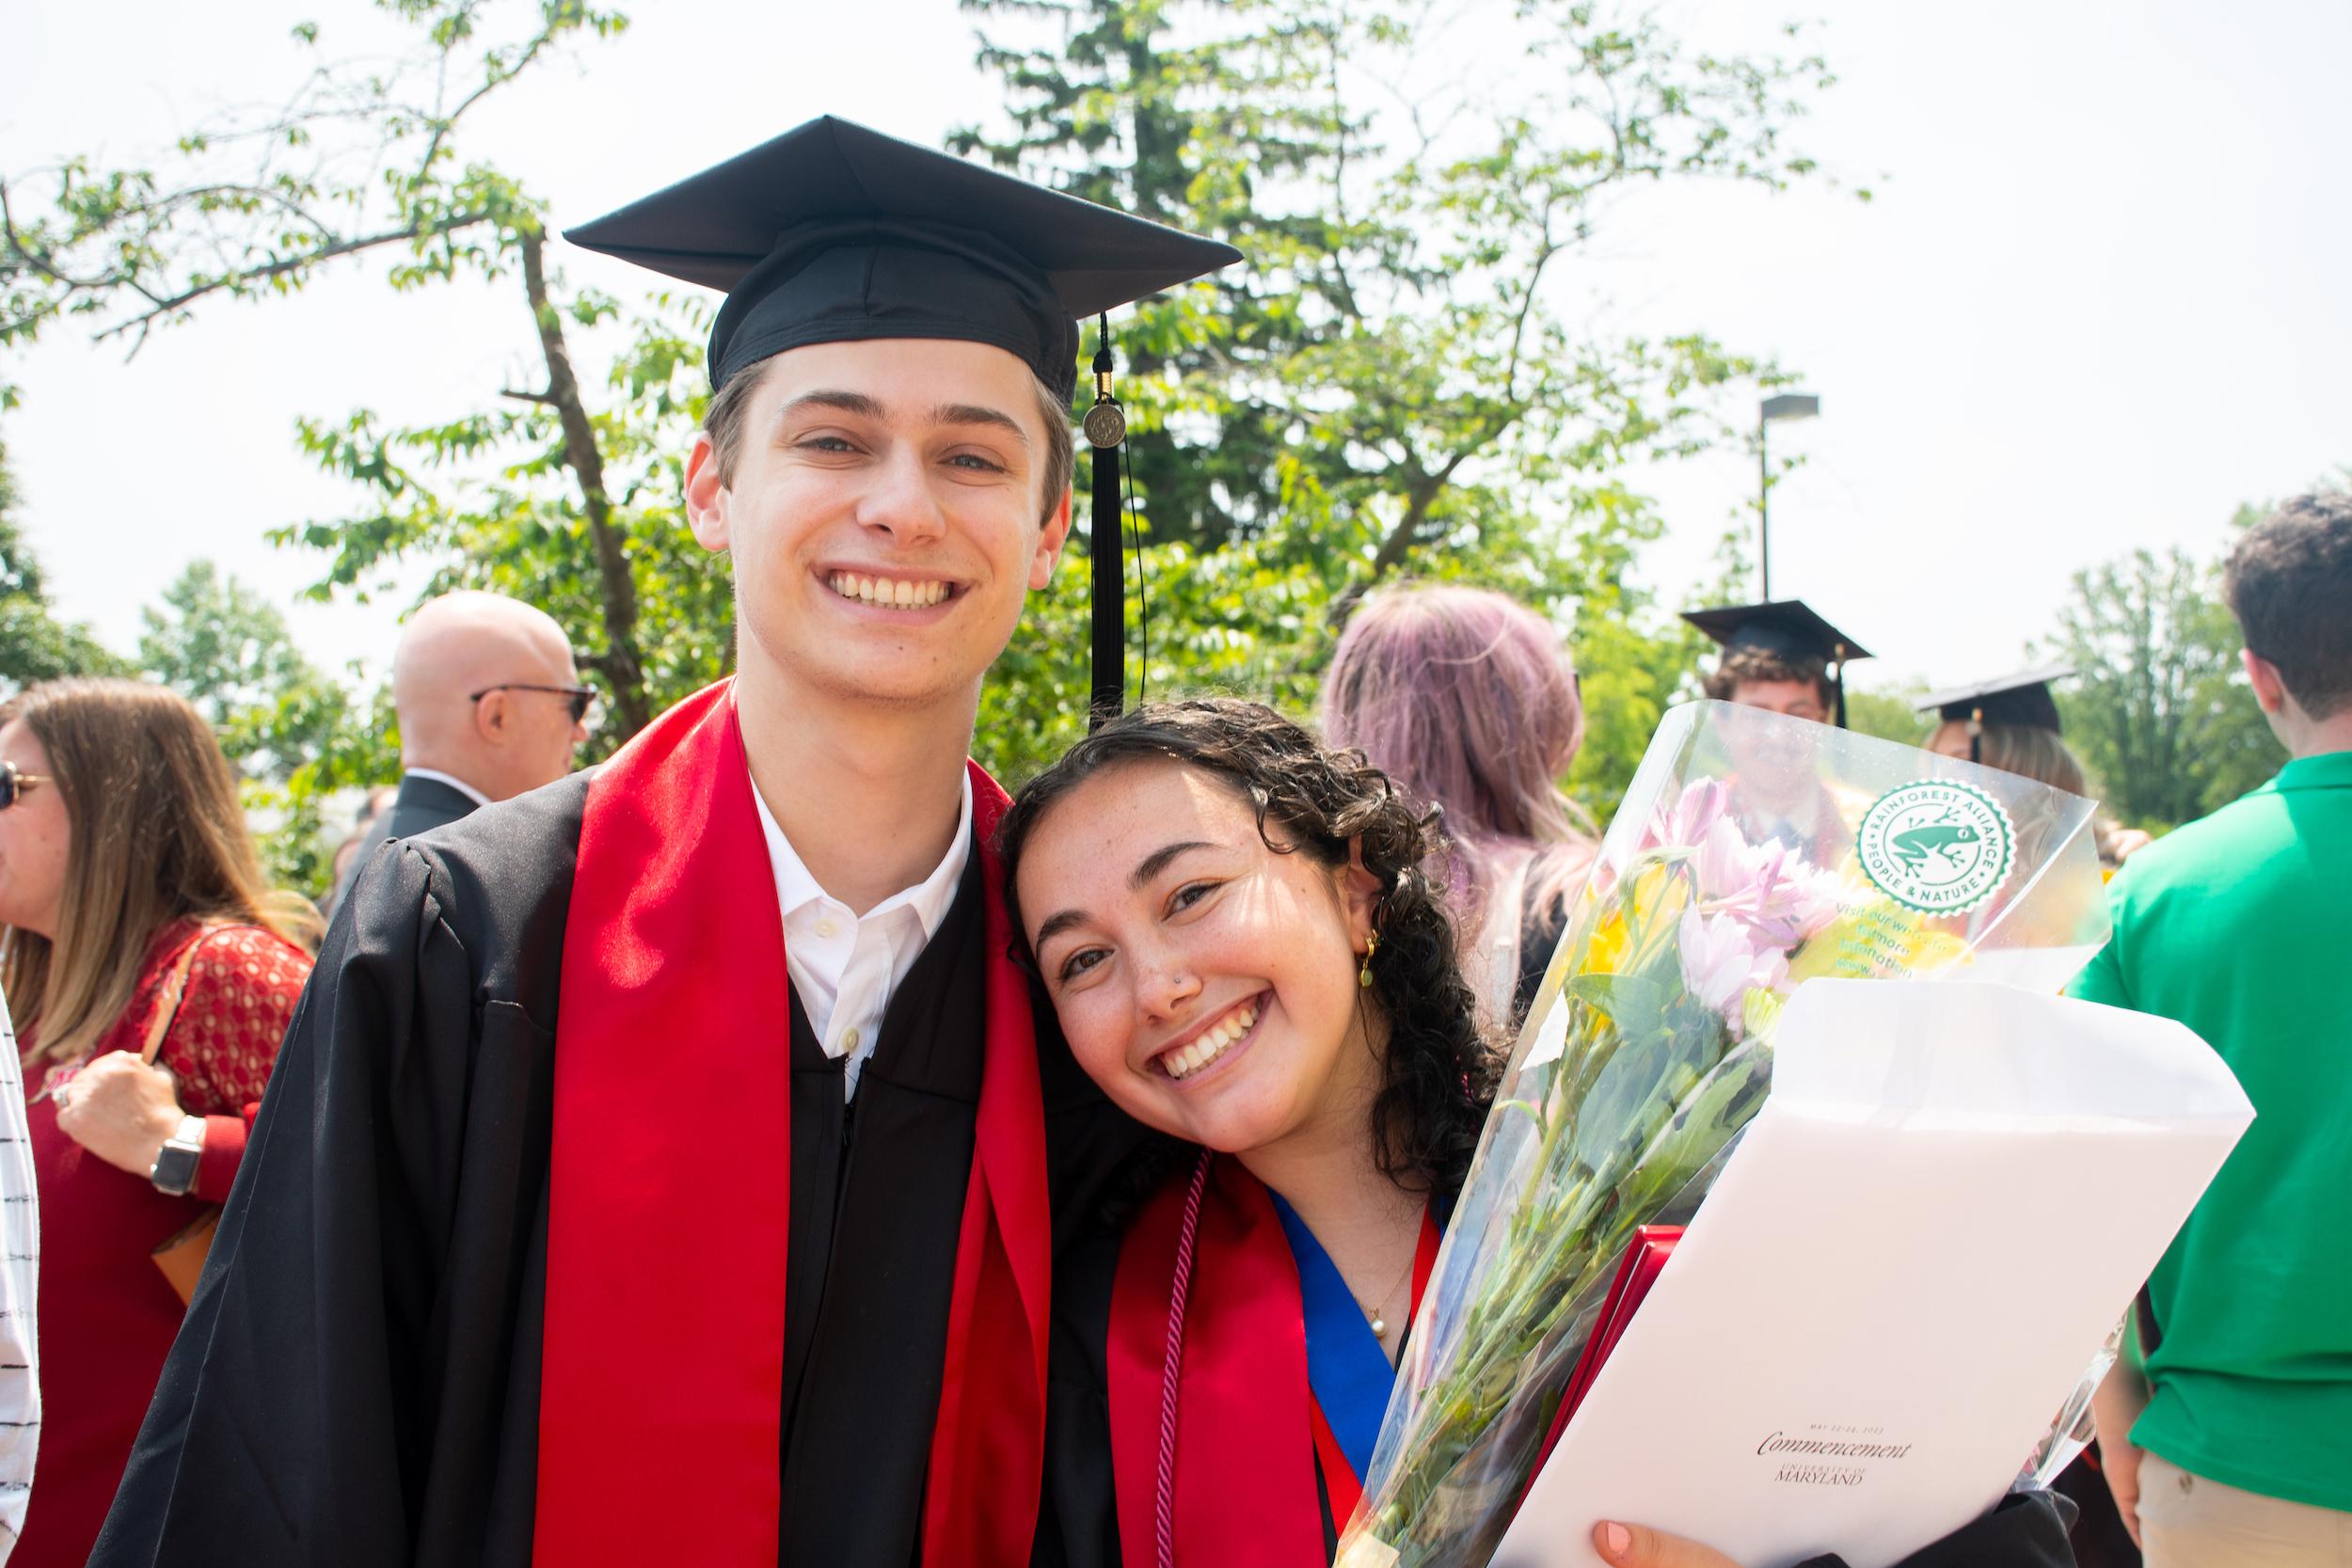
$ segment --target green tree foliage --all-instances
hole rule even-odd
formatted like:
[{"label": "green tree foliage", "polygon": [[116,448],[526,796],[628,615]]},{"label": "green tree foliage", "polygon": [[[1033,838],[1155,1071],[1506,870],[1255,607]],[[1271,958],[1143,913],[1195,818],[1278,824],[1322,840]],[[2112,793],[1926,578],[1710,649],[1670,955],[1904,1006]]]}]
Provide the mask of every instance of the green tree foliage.
[{"label": "green tree foliage", "polygon": [[[365,591],[373,570],[417,552],[444,567],[433,585],[522,586],[567,623],[586,666],[598,675],[624,739],[691,679],[716,671],[727,628],[702,612],[725,593],[707,568],[671,582],[675,539],[638,510],[642,483],[677,451],[650,461],[638,443],[672,435],[685,405],[672,391],[678,345],[660,329],[644,325],[612,382],[617,397],[644,397],[644,408],[596,410],[574,369],[568,333],[612,318],[613,301],[569,292],[545,263],[545,213],[516,178],[459,154],[468,114],[570,40],[618,34],[626,19],[575,0],[377,0],[418,41],[405,60],[320,64],[282,113],[227,119],[183,139],[152,167],[102,168],[79,158],[0,184],[0,347],[29,341],[63,319],[83,318],[97,337],[138,343],[212,299],[292,293],[338,259],[377,250],[396,257],[389,280],[398,290],[467,275],[511,285],[538,341],[545,379],[503,393],[509,406],[416,427],[387,429],[370,413],[305,424],[304,442],[324,467],[358,483],[373,504],[353,517],[283,530],[278,537],[326,549],[331,561],[317,592]],[[700,617],[648,649],[640,623],[649,611]],[[316,49],[320,30],[306,24],[295,36]]]},{"label": "green tree foliage", "polygon": [[[186,135],[151,166],[103,167],[82,156],[0,181],[0,349],[24,344],[68,318],[81,321],[100,341],[123,340],[134,354],[154,329],[187,320],[197,305],[219,297],[256,298],[299,292],[326,262],[386,248],[402,257],[392,280],[401,288],[489,263],[536,214],[514,181],[485,165],[458,163],[454,137],[466,114],[572,36],[617,34],[626,21],[574,0],[500,6],[478,0],[375,0],[376,8],[414,27],[421,47],[405,61],[317,65],[278,112],[224,118]],[[309,22],[292,29],[298,43],[316,51],[321,29]]]},{"label": "green tree foliage", "polygon": [[[698,304],[663,301],[658,312],[624,325],[633,335],[614,362],[596,413],[574,383],[560,400],[538,390],[508,393],[504,406],[439,423],[389,428],[366,410],[337,422],[305,420],[299,438],[321,467],[352,483],[366,499],[366,510],[273,531],[272,540],[325,552],[329,565],[312,594],[365,594],[385,565],[412,556],[441,562],[427,585],[428,595],[465,586],[507,594],[544,609],[567,629],[579,659],[608,697],[612,720],[600,727],[586,755],[601,756],[669,705],[730,670],[733,657],[733,591],[725,559],[705,552],[690,535],[683,507],[683,463],[708,396],[702,365],[703,311]],[[571,325],[592,328],[623,317],[618,301],[584,292],[561,307]],[[568,354],[550,348],[548,358],[570,374]]]},{"label": "green tree foliage", "polygon": [[2074,575],[2074,597],[2047,651],[2075,667],[2078,678],[2059,695],[2068,737],[2097,780],[2111,812],[2128,824],[2159,831],[2203,816],[2268,778],[2283,759],[2239,670],[2240,635],[2218,593],[2218,569],[2176,547],[2161,554],[2146,549]]},{"label": "green tree foliage", "polygon": [[1854,732],[1912,745],[1920,744],[1932,729],[1931,716],[1922,715],[1913,706],[1917,691],[1883,691],[1857,689],[1850,681],[1847,691],[1849,727]]},{"label": "green tree foliage", "polygon": [[[1304,707],[1349,608],[1370,585],[1399,573],[1493,584],[1569,621],[1597,723],[1572,783],[1591,799],[1613,801],[1694,649],[1679,632],[1633,630],[1656,618],[1628,580],[1633,558],[1661,529],[1653,506],[1614,478],[1627,463],[1695,451],[1738,436],[1716,412],[1728,388],[1774,381],[1772,370],[1696,332],[1656,338],[1593,332],[1557,303],[1559,280],[1617,192],[1665,179],[1783,185],[1813,170],[1781,143],[1788,124],[1830,79],[1820,60],[1729,57],[1695,51],[1652,18],[1614,24],[1587,7],[1535,2],[1517,8],[1524,70],[1503,87],[1483,72],[1403,101],[1388,84],[1418,80],[1446,17],[1423,7],[1257,0],[964,0],[989,21],[978,58],[1005,83],[1005,123],[960,132],[952,145],[1088,198],[1232,242],[1248,260],[1213,280],[1146,303],[1117,327],[1152,621],[1148,688],[1234,687]],[[1015,776],[1059,749],[1081,723],[1084,672],[1071,665],[1083,588],[1073,581],[1033,622],[985,696],[983,739]]]},{"label": "green tree foliage", "polygon": [[329,880],[322,817],[327,795],[397,775],[398,754],[385,693],[356,701],[343,685],[314,667],[295,648],[282,614],[258,593],[206,561],[197,561],[165,591],[160,607],[146,608],[138,661],[142,672],[183,694],[213,725],[225,752],[237,766],[247,807],[267,826],[259,845],[273,881],[318,897]]},{"label": "green tree foliage", "polygon": [[[622,32],[626,19],[575,0],[376,0],[416,40],[406,59],[319,64],[281,113],[218,120],[143,167],[101,168],[81,158],[0,184],[0,349],[71,319],[131,348],[214,300],[296,293],[325,265],[370,251],[393,257],[388,281],[399,291],[468,275],[511,288],[537,344],[540,372],[475,411],[410,425],[389,425],[369,410],[301,422],[303,450],[362,498],[348,515],[276,528],[274,542],[320,552],[326,563],[310,595],[368,597],[405,561],[432,562],[426,594],[466,585],[513,594],[554,613],[608,700],[601,750],[618,744],[670,702],[723,673],[732,659],[732,603],[726,568],[692,545],[682,520],[680,467],[701,408],[701,305],[666,300],[633,317],[611,297],[568,288],[545,257],[546,214],[516,178],[461,154],[468,114],[568,42]],[[295,657],[276,612],[200,562],[167,597],[142,656],[157,673],[207,704],[255,799],[284,817],[265,847],[283,879],[315,893],[326,881],[317,825],[325,794],[396,775],[397,752],[387,692],[357,696]],[[572,336],[602,330],[620,343],[611,372],[586,386],[575,368]],[[305,24],[295,36],[315,50],[320,30]]]},{"label": "green tree foliage", "polygon": [[[1147,561],[1130,612],[1151,624],[1138,689],[1228,687],[1307,707],[1337,627],[1365,587],[1402,573],[1502,586],[1570,624],[1597,722],[1572,783],[1596,804],[1612,800],[1694,651],[1630,586],[1630,566],[1661,527],[1653,506],[1614,477],[1624,465],[1738,437],[1715,409],[1774,372],[1695,332],[1647,338],[1591,331],[1557,301],[1559,279],[1615,194],[1663,180],[1781,185],[1813,172],[1783,134],[1829,77],[1819,59],[1723,57],[1693,49],[1661,24],[1540,0],[1518,8],[1521,64],[1506,92],[1472,75],[1408,100],[1395,92],[1444,36],[1444,17],[1416,5],[1254,0],[973,0],[974,8],[1035,37],[981,43],[1007,96],[1002,125],[960,135],[958,145],[1092,198],[1235,241],[1251,260],[1214,284],[1173,292],[1121,318],[1121,388],[1136,435],[1131,489]],[[463,584],[516,592],[558,614],[611,702],[610,742],[728,665],[732,632],[726,569],[691,546],[679,512],[678,466],[701,406],[694,308],[668,301],[644,313],[566,287],[544,256],[545,213],[518,179],[462,155],[469,111],[568,40],[620,31],[623,19],[573,0],[377,0],[416,32],[416,57],[391,66],[322,66],[283,114],[219,123],[144,168],[72,162],[0,186],[0,344],[26,341],[68,317],[132,345],[214,298],[291,293],[337,258],[382,250],[401,289],[466,273],[516,287],[546,371],[482,410],[400,427],[365,411],[304,423],[306,450],[364,498],[348,515],[281,528],[278,540],[324,553],[320,595],[379,592],[397,561],[432,562],[432,590]],[[981,754],[1016,779],[1062,748],[1083,721],[1084,560],[1038,606],[983,696]],[[575,370],[573,338],[614,347],[609,378]]]},{"label": "green tree foliage", "polygon": [[120,673],[126,666],[96,639],[86,625],[60,621],[54,612],[40,563],[14,520],[15,491],[4,446],[0,446],[0,689],[14,691],[40,681],[70,675]]}]

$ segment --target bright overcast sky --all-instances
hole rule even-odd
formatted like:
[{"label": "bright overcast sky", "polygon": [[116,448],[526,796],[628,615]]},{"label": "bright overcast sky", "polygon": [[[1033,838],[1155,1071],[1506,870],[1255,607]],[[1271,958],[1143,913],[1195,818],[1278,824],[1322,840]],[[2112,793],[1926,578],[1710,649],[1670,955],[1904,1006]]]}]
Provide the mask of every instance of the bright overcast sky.
[{"label": "bright overcast sky", "polygon": [[[1867,207],[1832,190],[1661,192],[1619,206],[1562,296],[1604,327],[1704,331],[1800,371],[1824,417],[1773,434],[1808,464],[1774,493],[1774,591],[1803,594],[1882,657],[1865,684],[1951,679],[2013,668],[2064,597],[2070,572],[2142,545],[2214,552],[2238,502],[2286,496],[2352,461],[2352,143],[2341,118],[2352,11],[2345,0],[2258,0],[2223,8],[2174,0],[1995,0],[1963,10],[1867,0],[1810,0],[1839,81],[1799,136],[1832,169],[1880,193]],[[354,498],[310,470],[294,448],[294,419],[370,406],[392,420],[453,418],[532,377],[529,325],[506,291],[441,288],[393,297],[374,263],[335,273],[296,300],[214,305],[124,364],[120,352],[61,332],[10,371],[26,401],[0,428],[62,610],[129,649],[140,607],[199,555],[290,601],[316,561],[265,545],[270,526],[341,513]],[[508,89],[466,145],[516,173],[576,222],[828,110],[922,142],[996,109],[995,86],[971,65],[972,19],[947,0],[866,0],[856,7],[667,0],[637,6],[632,31]],[[223,106],[282,96],[300,65],[287,28],[315,16],[327,46],[377,37],[358,0],[214,0],[205,6],[141,6],[138,24],[103,27],[104,71],[91,71],[93,13],[68,7],[20,8],[0,77],[0,168],[16,171],[74,150],[130,161]],[[1677,604],[1756,482],[1751,459],[1733,451],[1637,478],[1664,503],[1673,531],[1643,569]],[[398,604],[359,610],[295,607],[296,634],[320,659],[382,658]],[[1725,3],[1664,8],[1697,45],[1753,48],[1768,5]],[[569,251],[570,275],[634,298],[644,275]]]}]

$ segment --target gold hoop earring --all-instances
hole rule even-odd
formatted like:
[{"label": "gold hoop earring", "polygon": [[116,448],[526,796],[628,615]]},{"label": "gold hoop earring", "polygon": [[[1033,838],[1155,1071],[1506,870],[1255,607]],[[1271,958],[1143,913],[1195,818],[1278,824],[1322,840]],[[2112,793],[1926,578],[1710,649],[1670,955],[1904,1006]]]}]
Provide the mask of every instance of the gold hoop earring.
[{"label": "gold hoop earring", "polygon": [[1377,943],[1377,932],[1374,931],[1367,934],[1367,944],[1362,963],[1359,969],[1359,987],[1369,989],[1373,983],[1371,965]]}]

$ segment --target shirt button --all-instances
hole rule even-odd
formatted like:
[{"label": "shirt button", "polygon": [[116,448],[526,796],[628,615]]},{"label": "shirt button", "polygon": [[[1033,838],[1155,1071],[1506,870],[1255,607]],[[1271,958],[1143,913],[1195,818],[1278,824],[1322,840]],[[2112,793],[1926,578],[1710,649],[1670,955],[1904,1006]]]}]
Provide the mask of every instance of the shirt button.
[{"label": "shirt button", "polygon": [[831,916],[819,918],[814,928],[819,937],[828,940],[834,938],[839,932],[839,926]]},{"label": "shirt button", "polygon": [[854,1053],[860,1045],[860,1031],[853,1026],[844,1032],[840,1038],[840,1047],[843,1054]]}]

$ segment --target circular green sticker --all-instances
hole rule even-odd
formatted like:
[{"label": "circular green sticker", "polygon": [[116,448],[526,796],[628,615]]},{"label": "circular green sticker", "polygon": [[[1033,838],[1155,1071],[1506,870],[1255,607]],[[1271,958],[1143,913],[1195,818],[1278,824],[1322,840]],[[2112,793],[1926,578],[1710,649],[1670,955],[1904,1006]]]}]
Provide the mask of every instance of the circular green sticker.
[{"label": "circular green sticker", "polygon": [[2000,804],[1981,789],[1955,781],[1919,781],[1891,789],[1871,805],[1862,818],[1856,840],[1857,862],[1869,880],[1901,905],[1931,914],[1959,914],[1974,911],[1990,899],[2007,879],[2013,864],[2015,835],[2010,818]]}]

